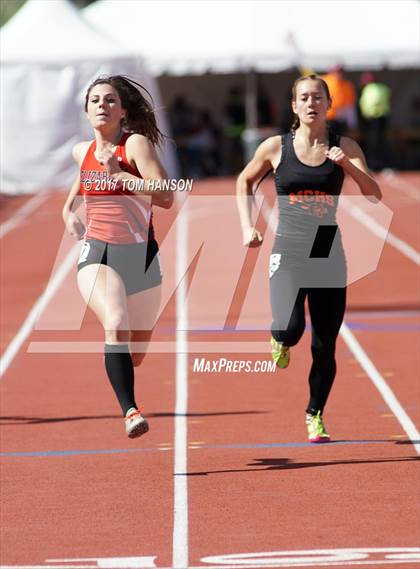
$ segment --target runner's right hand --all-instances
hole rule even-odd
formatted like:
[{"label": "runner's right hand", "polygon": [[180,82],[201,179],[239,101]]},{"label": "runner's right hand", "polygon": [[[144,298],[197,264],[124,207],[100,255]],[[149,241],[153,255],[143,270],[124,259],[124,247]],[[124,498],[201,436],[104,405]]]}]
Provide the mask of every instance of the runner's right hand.
[{"label": "runner's right hand", "polygon": [[75,236],[78,240],[82,239],[84,235],[86,230],[84,225],[76,214],[70,212],[66,220],[66,228],[70,235]]}]

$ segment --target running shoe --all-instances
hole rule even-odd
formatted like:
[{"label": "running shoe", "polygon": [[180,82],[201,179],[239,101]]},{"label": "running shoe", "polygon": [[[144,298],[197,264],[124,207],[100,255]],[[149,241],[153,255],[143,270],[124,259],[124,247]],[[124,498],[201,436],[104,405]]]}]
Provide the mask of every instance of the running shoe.
[{"label": "running shoe", "polygon": [[315,443],[324,443],[330,441],[330,437],[325,428],[322,417],[321,412],[322,411],[318,411],[316,415],[314,415],[307,413],[306,418],[306,423],[308,431],[308,437],[310,442]]},{"label": "running shoe", "polygon": [[277,342],[273,337],[271,337],[272,357],[277,367],[281,368],[285,368],[289,365],[290,357],[290,348],[286,346],[281,342]]},{"label": "running shoe", "polygon": [[143,417],[138,409],[131,408],[127,413],[125,419],[125,426],[126,432],[129,438],[135,438],[139,437],[144,434],[149,430],[149,426],[147,420]]}]

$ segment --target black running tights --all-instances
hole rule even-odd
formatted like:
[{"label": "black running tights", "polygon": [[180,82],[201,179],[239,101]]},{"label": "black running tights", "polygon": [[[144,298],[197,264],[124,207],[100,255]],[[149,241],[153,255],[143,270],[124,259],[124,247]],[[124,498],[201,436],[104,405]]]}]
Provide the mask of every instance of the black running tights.
[{"label": "black running tights", "polygon": [[314,414],[318,411],[323,411],[336,375],[335,344],[343,320],[346,301],[346,288],[300,288],[296,297],[296,282],[292,271],[287,271],[279,269],[270,280],[270,293],[273,318],[272,329],[272,334],[275,339],[290,347],[296,345],[304,333],[305,327],[305,301],[307,297],[312,328],[312,340],[311,344],[312,358],[312,364],[309,375],[310,398],[306,412]]}]

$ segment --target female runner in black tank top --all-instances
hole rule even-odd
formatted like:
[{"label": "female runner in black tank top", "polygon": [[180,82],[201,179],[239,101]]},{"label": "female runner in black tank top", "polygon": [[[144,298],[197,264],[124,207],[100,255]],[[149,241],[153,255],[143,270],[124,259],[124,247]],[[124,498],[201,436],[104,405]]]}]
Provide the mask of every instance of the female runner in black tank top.
[{"label": "female runner in black tank top", "polygon": [[304,302],[307,297],[312,327],[312,339],[311,348],[313,361],[309,376],[310,396],[306,412],[308,435],[310,442],[327,442],[330,438],[323,425],[322,414],[336,374],[335,345],[344,314],[346,297],[346,263],[339,230],[336,224],[336,211],[345,173],[354,179],[363,194],[373,201],[381,200],[381,190],[368,171],[363,153],[356,142],[346,137],[339,138],[329,130],[325,117],[331,102],[327,84],[318,76],[311,75],[297,79],[292,90],[292,104],[295,120],[291,134],[271,137],[260,145],[253,158],[237,179],[237,199],[243,234],[243,245],[250,247],[260,246],[263,239],[261,234],[253,225],[251,218],[253,185],[272,169],[274,173],[280,213],[273,251],[270,260],[270,291],[273,320],[271,341],[273,358],[280,368],[288,367],[291,346],[296,345],[302,336],[305,328]]}]

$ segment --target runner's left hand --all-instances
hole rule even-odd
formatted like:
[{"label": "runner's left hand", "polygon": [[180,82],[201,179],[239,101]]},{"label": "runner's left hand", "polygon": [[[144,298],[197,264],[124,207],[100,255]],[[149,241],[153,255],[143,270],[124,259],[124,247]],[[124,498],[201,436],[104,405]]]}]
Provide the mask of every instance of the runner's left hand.
[{"label": "runner's left hand", "polygon": [[325,152],[326,156],[333,162],[339,165],[344,169],[350,164],[350,162],[348,158],[340,147],[333,146]]}]

